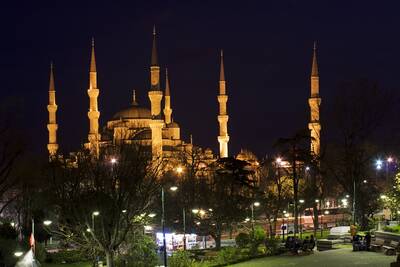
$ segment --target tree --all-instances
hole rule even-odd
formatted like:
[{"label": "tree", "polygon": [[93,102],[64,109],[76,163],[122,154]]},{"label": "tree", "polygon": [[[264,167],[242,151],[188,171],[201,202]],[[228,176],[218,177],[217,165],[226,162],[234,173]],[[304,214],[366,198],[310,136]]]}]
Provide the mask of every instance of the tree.
[{"label": "tree", "polygon": [[218,160],[212,168],[210,177],[199,179],[198,189],[199,195],[199,204],[198,208],[202,208],[206,212],[202,213],[198,213],[199,231],[206,232],[214,238],[217,250],[221,248],[221,238],[224,227],[230,227],[232,223],[243,221],[245,217],[246,210],[249,209],[252,198],[252,193],[255,187],[255,180],[251,178],[254,172],[248,168],[249,164],[247,162],[231,158],[223,158]]},{"label": "tree", "polygon": [[263,200],[262,202],[263,210],[265,214],[270,227],[269,232],[270,237],[276,236],[275,235],[276,226],[278,217],[281,215],[287,204],[292,196],[292,187],[290,184],[290,176],[287,174],[285,169],[280,166],[281,162],[274,159],[267,159],[261,164],[260,171],[260,181],[258,189]]},{"label": "tree", "polygon": [[310,162],[311,155],[309,149],[310,139],[310,134],[306,131],[299,131],[293,136],[289,138],[280,138],[275,145],[280,151],[285,160],[289,162],[289,167],[287,167],[288,173],[292,180],[293,189],[294,221],[294,228],[295,234],[298,233],[298,218],[299,212],[298,205],[299,184],[302,172],[304,175],[305,163]]},{"label": "tree", "polygon": [[[330,112],[329,121],[330,121],[331,137],[330,144],[327,149],[326,157],[324,161],[329,176],[332,176],[342,187],[344,191],[351,194],[353,203],[352,207],[353,217],[353,222],[362,222],[364,228],[367,226],[365,217],[368,212],[364,208],[372,205],[366,205],[362,201],[362,197],[367,194],[373,193],[375,187],[363,187],[363,181],[367,178],[373,176],[372,171],[372,163],[379,152],[378,146],[380,142],[378,136],[379,134],[384,132],[386,124],[395,105],[397,98],[392,91],[380,89],[376,83],[366,80],[358,80],[344,83],[341,84],[337,90],[337,95],[334,101],[334,109]],[[376,199],[366,197],[366,201],[376,201]]]},{"label": "tree", "polygon": [[143,151],[143,147],[131,145],[123,145],[106,149],[97,158],[85,149],[76,154],[76,159],[73,163],[67,158],[52,162],[49,171],[49,187],[47,193],[50,197],[50,205],[58,216],[58,227],[52,233],[62,236],[66,241],[89,251],[95,250],[105,254],[107,262],[107,266],[112,267],[114,262],[114,258],[120,246],[125,240],[128,233],[138,227],[142,227],[142,220],[149,211],[151,203],[159,194],[159,186],[157,180],[160,168],[159,163],[153,163],[148,153]]}]

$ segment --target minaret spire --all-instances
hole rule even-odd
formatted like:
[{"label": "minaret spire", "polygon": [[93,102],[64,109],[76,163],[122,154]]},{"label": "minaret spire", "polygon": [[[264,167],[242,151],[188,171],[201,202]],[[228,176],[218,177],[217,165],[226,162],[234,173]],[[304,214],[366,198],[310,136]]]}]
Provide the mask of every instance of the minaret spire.
[{"label": "minaret spire", "polygon": [[136,96],[136,90],[133,90],[132,105],[134,106],[138,106],[138,104]]},{"label": "minaret spire", "polygon": [[220,81],[225,81],[225,73],[224,69],[223,54],[223,50],[221,50],[220,59]]},{"label": "minaret spire", "polygon": [[157,66],[159,65],[158,62],[157,45],[156,44],[156,29],[154,24],[153,29],[153,40],[152,49],[151,62],[151,66]]},{"label": "minaret spire", "polygon": [[228,129],[227,125],[229,118],[227,111],[227,106],[228,96],[226,93],[226,86],[224,66],[223,56],[223,52],[221,49],[220,62],[220,67],[219,90],[219,94],[217,98],[219,103],[219,113],[218,117],[219,127],[219,134],[218,138],[219,146],[219,152],[220,158],[228,157],[228,144],[229,140]]},{"label": "minaret spire", "polygon": [[95,47],[94,38],[92,38],[91,49],[91,56],[89,74],[89,89],[87,90],[89,98],[89,108],[88,115],[89,121],[88,148],[94,153],[98,156],[99,150],[99,142],[101,138],[99,131],[99,121],[100,113],[98,109],[98,102],[99,90],[97,87],[97,75],[95,55]]},{"label": "minaret spire", "polygon": [[171,123],[171,118],[172,112],[170,98],[171,98],[170,93],[170,87],[168,75],[168,69],[166,69],[166,73],[165,90],[165,105],[164,109],[165,123],[167,124]]},{"label": "minaret spire", "polygon": [[152,154],[154,159],[162,157],[162,129],[164,126],[164,120],[162,119],[161,102],[163,97],[163,93],[160,88],[160,69],[158,59],[156,41],[156,31],[154,25],[153,30],[153,41],[151,57],[150,74],[150,78],[151,82],[150,89],[148,92],[148,96],[150,100],[151,104],[151,110],[152,120],[149,125],[151,129],[152,133]]},{"label": "minaret spire", "polygon": [[314,42],[312,64],[310,81],[311,93],[309,100],[310,112],[310,121],[308,125],[310,131],[311,139],[311,154],[316,157],[320,157],[320,133],[321,129],[320,118],[320,109],[321,99],[319,93],[319,76],[317,60],[317,47],[316,42]]},{"label": "minaret spire", "polygon": [[57,112],[56,97],[55,87],[54,76],[53,63],[51,63],[50,66],[49,92],[49,102],[47,107],[49,115],[49,120],[47,126],[47,127],[49,134],[49,141],[47,147],[49,154],[50,159],[51,159],[56,156],[58,148],[57,139],[57,133],[58,125],[56,121],[56,110]]}]

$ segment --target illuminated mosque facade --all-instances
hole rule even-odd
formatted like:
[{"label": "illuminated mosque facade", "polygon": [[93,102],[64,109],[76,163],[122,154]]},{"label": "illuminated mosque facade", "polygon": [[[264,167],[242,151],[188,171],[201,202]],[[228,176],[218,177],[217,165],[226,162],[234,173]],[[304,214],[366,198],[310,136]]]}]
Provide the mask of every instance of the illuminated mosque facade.
[{"label": "illuminated mosque facade", "polygon": [[[150,108],[140,105],[136,99],[136,94],[134,90],[130,106],[117,112],[106,124],[101,132],[99,126],[100,111],[98,105],[98,99],[102,94],[97,82],[97,73],[94,41],[92,41],[89,75],[89,87],[87,91],[89,99],[89,107],[87,115],[89,120],[89,130],[87,140],[83,146],[98,155],[101,149],[120,144],[135,144],[148,147],[151,152],[153,159],[173,159],[177,153],[184,151],[191,151],[193,145],[191,141],[187,143],[181,139],[181,130],[179,125],[172,117],[173,110],[171,104],[171,94],[167,69],[165,69],[165,84],[162,90],[160,79],[160,67],[158,59],[155,28],[153,31],[153,39],[150,69],[150,85],[148,91],[148,96],[150,103]],[[202,156],[205,160],[212,161],[218,158],[230,157],[228,147],[229,142],[228,125],[229,117],[227,107],[228,97],[225,78],[223,55],[221,50],[220,67],[219,92],[217,99],[219,106],[219,111],[217,117],[219,132],[217,138],[219,145],[219,155],[214,155],[211,149],[202,150]],[[320,153],[320,133],[321,127],[319,117],[319,112],[321,101],[319,94],[319,80],[316,51],[316,46],[314,45],[311,76],[311,94],[309,99],[310,115],[310,120],[308,125],[312,139],[311,144],[311,152],[317,157]],[[58,126],[56,118],[57,109],[53,67],[51,65],[49,88],[49,102],[47,108],[49,116],[47,127],[49,135],[47,147],[50,159],[56,157],[58,149],[57,136],[57,130]],[[248,151],[241,151],[237,158],[243,160],[248,159]],[[249,156],[255,161],[253,157]]]}]

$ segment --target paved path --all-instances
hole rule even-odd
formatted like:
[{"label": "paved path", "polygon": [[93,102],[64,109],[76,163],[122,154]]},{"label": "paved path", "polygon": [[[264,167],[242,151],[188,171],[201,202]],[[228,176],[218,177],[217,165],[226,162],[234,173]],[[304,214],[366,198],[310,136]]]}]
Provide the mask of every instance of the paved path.
[{"label": "paved path", "polygon": [[350,266],[371,267],[389,267],[391,262],[395,261],[395,256],[387,256],[382,253],[370,252],[353,252],[351,248],[343,248],[320,252],[316,251],[312,255],[296,256],[289,255],[268,257],[238,264],[232,265],[234,267],[308,267],[346,267]]}]

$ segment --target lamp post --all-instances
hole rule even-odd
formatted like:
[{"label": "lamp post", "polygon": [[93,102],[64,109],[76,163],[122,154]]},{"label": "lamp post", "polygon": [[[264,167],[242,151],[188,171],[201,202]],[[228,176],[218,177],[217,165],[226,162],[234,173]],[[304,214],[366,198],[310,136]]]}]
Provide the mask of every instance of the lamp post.
[{"label": "lamp post", "polygon": [[[164,186],[162,186],[161,189],[161,193],[162,211],[162,216],[161,220],[163,237],[163,252],[164,266],[167,267],[167,251],[166,246],[165,227],[165,193]],[[173,186],[169,188],[171,191],[175,191],[179,188],[177,186]]]},{"label": "lamp post", "polygon": [[161,222],[162,226],[163,240],[163,252],[164,266],[166,267],[167,265],[167,252],[166,245],[165,228],[165,206],[164,193],[164,189],[162,186],[161,190],[161,194],[162,208],[162,217]]},{"label": "lamp post", "polygon": [[259,202],[255,202],[251,204],[251,220],[252,234],[254,238],[254,207],[256,207],[260,206],[260,203]]},{"label": "lamp post", "polygon": [[92,217],[91,215],[92,219],[92,229],[91,229],[93,232],[94,234],[95,228],[95,222],[94,224],[95,217],[99,215],[100,213],[99,211],[96,211],[92,212]]},{"label": "lamp post", "polygon": [[303,209],[304,209],[303,203],[304,205],[305,201],[304,199],[300,199],[299,202],[301,207],[302,207],[300,215],[300,239],[302,239],[303,226],[302,225],[302,214],[304,213]]}]

